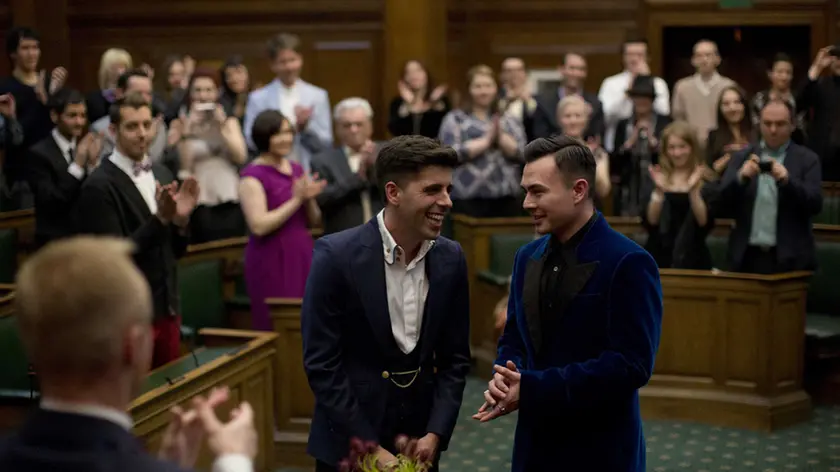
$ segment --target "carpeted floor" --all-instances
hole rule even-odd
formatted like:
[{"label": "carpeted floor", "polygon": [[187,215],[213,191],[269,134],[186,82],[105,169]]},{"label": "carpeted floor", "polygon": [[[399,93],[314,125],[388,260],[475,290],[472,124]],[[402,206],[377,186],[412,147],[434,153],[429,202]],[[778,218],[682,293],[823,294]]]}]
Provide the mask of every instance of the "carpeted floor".
[{"label": "carpeted floor", "polygon": [[[737,472],[759,471],[764,472],[821,472],[840,471],[840,408],[818,407],[811,421],[773,434],[769,434],[686,423],[649,421],[644,424],[648,451],[648,471],[657,472],[683,471],[698,472],[728,471]],[[516,418],[515,413],[488,424],[479,424],[469,417],[481,403],[486,382],[477,378],[469,378],[461,415],[449,451],[443,455],[441,466],[442,472],[506,472],[510,470],[512,439]]]}]

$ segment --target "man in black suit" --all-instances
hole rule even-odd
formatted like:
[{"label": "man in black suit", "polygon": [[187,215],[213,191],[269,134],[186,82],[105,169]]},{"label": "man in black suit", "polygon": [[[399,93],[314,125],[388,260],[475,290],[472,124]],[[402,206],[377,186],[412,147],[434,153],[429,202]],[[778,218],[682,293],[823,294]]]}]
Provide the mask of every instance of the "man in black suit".
[{"label": "man in black suit", "polygon": [[114,103],[110,111],[111,130],[116,139],[115,151],[85,180],[77,205],[77,213],[80,233],[115,235],[130,238],[136,243],[138,249],[134,259],[151,286],[154,303],[155,352],[153,366],[159,366],[178,358],[180,354],[180,317],[177,312],[179,306],[176,282],[176,260],[186,252],[188,241],[187,232],[189,217],[197,203],[199,190],[196,180],[188,177],[179,189],[170,171],[158,165],[152,165],[147,153],[154,123],[150,103],[140,94],[130,94]]},{"label": "man in black suit", "polygon": [[50,114],[55,125],[50,136],[40,141],[30,148],[27,161],[29,185],[33,192],[36,206],[35,243],[40,247],[53,240],[70,236],[75,232],[72,210],[78,196],[83,181],[87,175],[98,163],[99,154],[102,144],[102,137],[95,133],[90,133],[83,138],[81,136],[87,123],[85,98],[78,91],[64,88],[51,98]]},{"label": "man in black suit", "polygon": [[341,146],[316,154],[313,158],[311,164],[313,172],[328,183],[316,200],[322,212],[324,224],[324,234],[331,234],[363,224],[382,209],[381,199],[378,194],[374,177],[374,163],[376,159],[377,145],[371,141],[373,111],[368,101],[362,98],[353,97],[341,101],[335,108],[335,126]]},{"label": "man in black suit", "polygon": [[584,85],[587,75],[587,64],[585,59],[581,54],[571,53],[564,54],[563,61],[559,68],[562,76],[562,85],[557,89],[537,97],[537,107],[532,118],[533,136],[528,138],[532,139],[541,137],[546,138],[561,131],[557,116],[557,107],[562,98],[569,95],[580,95],[589,106],[589,124],[585,133],[585,138],[595,138],[601,144],[604,133],[604,118],[602,105],[596,94],[584,91]]},{"label": "man in black suit", "polygon": [[818,156],[812,151],[791,141],[795,111],[787,102],[772,99],[762,109],[760,117],[761,142],[732,156],[720,185],[720,207],[734,207],[736,222],[729,239],[730,269],[739,272],[769,274],[799,270],[812,270],[816,267],[815,242],[812,230],[812,218],[822,210],[821,168]]},{"label": "man in black suit", "polygon": [[253,423],[253,411],[247,402],[236,407],[229,423],[221,424],[212,409],[228,400],[227,389],[212,390],[208,398],[197,397],[191,410],[172,408],[172,421],[163,435],[158,459],[146,454],[140,442],[131,433],[133,421],[126,411],[146,380],[152,351],[152,307],[149,287],[131,259],[132,243],[112,238],[77,237],[52,243],[28,259],[16,276],[16,315],[23,342],[38,374],[41,394],[40,403],[16,434],[0,443],[0,470],[7,472],[77,472],[81,471],[178,472],[192,467],[206,435],[209,448],[217,456],[213,471],[236,472],[252,471],[258,438]]},{"label": "man in black suit", "polygon": [[399,136],[381,147],[374,169],[387,200],[384,210],[366,224],[317,239],[304,297],[301,318],[305,370],[316,401],[307,450],[316,460],[317,472],[332,472],[348,453],[351,439],[377,442],[377,459],[382,466],[395,461],[395,438],[401,434],[418,438],[417,457],[432,462],[436,471],[440,451],[446,450],[457,420],[470,363],[469,334],[469,300],[466,261],[459,244],[439,236],[444,217],[451,207],[450,192],[453,168],[458,165],[457,152],[423,136]]}]

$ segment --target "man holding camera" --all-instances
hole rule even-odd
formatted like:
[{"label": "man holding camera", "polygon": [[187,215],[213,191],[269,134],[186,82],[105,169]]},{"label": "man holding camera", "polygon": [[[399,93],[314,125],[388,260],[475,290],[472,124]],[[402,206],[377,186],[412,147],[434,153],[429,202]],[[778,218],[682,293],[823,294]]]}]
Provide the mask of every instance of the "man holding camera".
[{"label": "man holding camera", "polygon": [[729,264],[732,271],[761,274],[771,274],[799,270],[813,270],[816,266],[814,237],[812,231],[812,218],[821,211],[823,198],[821,191],[822,175],[818,156],[809,149],[791,142],[795,110],[786,102],[776,99],[768,102],[761,111],[760,122],[761,141],[733,156],[720,183],[720,207],[733,207],[736,221],[729,238]]}]

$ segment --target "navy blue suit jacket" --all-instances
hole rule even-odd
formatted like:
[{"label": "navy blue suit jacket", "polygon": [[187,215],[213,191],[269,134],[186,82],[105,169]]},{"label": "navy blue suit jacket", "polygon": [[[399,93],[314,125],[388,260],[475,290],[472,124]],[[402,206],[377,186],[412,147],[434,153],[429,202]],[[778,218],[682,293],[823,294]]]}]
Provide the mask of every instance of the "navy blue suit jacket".
[{"label": "navy blue suit jacket", "polygon": [[554,333],[540,330],[540,278],[550,237],[546,236],[524,246],[516,254],[505,330],[499,342],[497,364],[503,365],[511,359],[521,371],[519,414],[514,446],[512,472],[551,472],[559,470],[587,470],[609,472],[645,472],[645,449],[639,407],[638,390],[650,379],[659,342],[663,307],[658,268],[653,258],[634,242],[610,228],[601,214],[577,246],[577,263],[566,268],[559,290],[565,294]]},{"label": "navy blue suit jacket", "polygon": [[132,433],[107,420],[81,415],[55,412],[37,409],[14,436],[0,442],[0,471],[9,472],[186,472],[174,464],[158,460],[145,452],[142,445]]},{"label": "navy blue suit jacket", "polygon": [[[386,293],[384,249],[376,218],[363,225],[322,237],[316,241],[311,269],[306,286],[301,316],[305,369],[316,403],[309,436],[308,453],[319,460],[333,465],[348,455],[350,438],[380,442],[392,382],[382,377],[384,371],[393,371],[392,363],[403,355],[393,338]],[[437,434],[440,438],[440,449],[445,450],[455,426],[470,364],[469,333],[469,298],[466,262],[461,246],[441,236],[426,256],[425,263],[429,287],[418,345],[421,371],[411,388],[412,401],[406,403],[410,411],[402,421],[409,435]],[[380,444],[388,450],[394,444]]]}]

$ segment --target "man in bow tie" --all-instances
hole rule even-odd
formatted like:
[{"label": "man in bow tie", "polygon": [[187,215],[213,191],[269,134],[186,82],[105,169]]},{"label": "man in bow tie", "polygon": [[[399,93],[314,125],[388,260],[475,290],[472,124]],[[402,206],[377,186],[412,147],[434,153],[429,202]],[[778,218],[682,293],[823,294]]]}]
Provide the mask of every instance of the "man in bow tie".
[{"label": "man in bow tie", "polygon": [[153,367],[160,366],[179,357],[180,327],[181,323],[176,282],[176,260],[186,252],[188,241],[187,233],[189,218],[197,203],[199,192],[198,183],[191,177],[178,186],[169,170],[152,164],[147,154],[153,132],[154,120],[149,102],[141,94],[128,94],[113,105],[110,110],[111,130],[116,139],[114,152],[106,158],[84,183],[76,209],[80,233],[112,235],[130,238],[137,247],[134,260],[151,286],[154,304],[154,346]]}]

